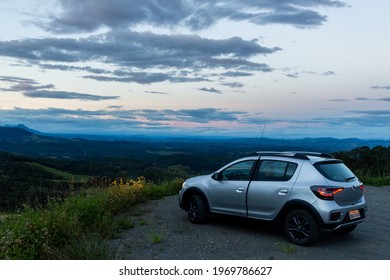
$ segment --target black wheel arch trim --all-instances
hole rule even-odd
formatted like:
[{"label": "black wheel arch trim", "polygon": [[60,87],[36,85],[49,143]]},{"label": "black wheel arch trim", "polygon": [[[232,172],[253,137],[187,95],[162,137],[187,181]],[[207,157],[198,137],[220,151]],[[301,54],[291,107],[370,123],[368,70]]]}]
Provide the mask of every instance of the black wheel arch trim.
[{"label": "black wheel arch trim", "polygon": [[277,219],[283,219],[291,210],[296,209],[303,209],[307,210],[314,215],[318,223],[321,228],[324,224],[324,222],[321,216],[315,208],[309,203],[305,201],[296,199],[297,200],[292,200],[287,202],[283,207],[279,213]]},{"label": "black wheel arch trim", "polygon": [[204,200],[206,204],[208,213],[210,210],[209,203],[207,197],[203,191],[200,188],[196,187],[190,187],[183,193],[180,207],[185,210],[188,210],[188,205],[190,197],[194,195],[200,195]]}]

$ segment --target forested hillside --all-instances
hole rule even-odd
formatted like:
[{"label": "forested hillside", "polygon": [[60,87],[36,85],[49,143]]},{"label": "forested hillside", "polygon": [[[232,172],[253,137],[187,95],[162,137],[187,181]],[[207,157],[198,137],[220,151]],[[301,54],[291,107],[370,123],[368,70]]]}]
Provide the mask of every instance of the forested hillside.
[{"label": "forested hillside", "polygon": [[390,185],[390,146],[387,147],[379,146],[372,148],[364,146],[356,148],[350,151],[346,151],[333,153],[334,156],[338,158],[343,159],[346,164],[355,172],[364,183],[368,183],[378,185]]}]

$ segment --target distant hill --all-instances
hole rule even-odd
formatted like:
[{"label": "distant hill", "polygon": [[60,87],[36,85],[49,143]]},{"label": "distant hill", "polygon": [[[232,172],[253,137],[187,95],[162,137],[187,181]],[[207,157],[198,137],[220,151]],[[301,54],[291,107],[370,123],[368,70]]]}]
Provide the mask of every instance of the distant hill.
[{"label": "distant hill", "polygon": [[33,136],[34,134],[24,129],[15,127],[0,127],[0,138],[2,141],[13,140],[22,140],[29,137]]},{"label": "distant hill", "polygon": [[183,154],[219,156],[223,155],[240,156],[256,150],[278,150],[303,151],[301,150],[328,152],[346,151],[363,146],[373,147],[378,146],[388,146],[388,141],[382,140],[366,140],[353,138],[347,139],[325,138],[279,139],[264,138],[260,141],[256,138],[194,138],[186,137],[181,138],[141,137],[137,136],[133,138],[129,135],[126,140],[119,140],[114,136],[110,139],[108,135],[104,140],[97,140],[85,139],[80,136],[77,138],[66,138],[57,136],[49,135],[33,130],[22,125],[14,127],[0,127],[0,151],[15,153],[34,156],[75,158],[96,157],[123,157],[128,158],[149,159],[164,156]]}]

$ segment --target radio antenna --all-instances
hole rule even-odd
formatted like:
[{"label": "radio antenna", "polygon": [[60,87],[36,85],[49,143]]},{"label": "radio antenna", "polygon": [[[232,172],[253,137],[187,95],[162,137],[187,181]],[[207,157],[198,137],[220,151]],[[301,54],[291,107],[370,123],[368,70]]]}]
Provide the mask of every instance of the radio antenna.
[{"label": "radio antenna", "polygon": [[262,141],[266,126],[264,123],[263,128],[260,139],[259,140],[256,150],[257,151],[259,151],[260,146]]}]

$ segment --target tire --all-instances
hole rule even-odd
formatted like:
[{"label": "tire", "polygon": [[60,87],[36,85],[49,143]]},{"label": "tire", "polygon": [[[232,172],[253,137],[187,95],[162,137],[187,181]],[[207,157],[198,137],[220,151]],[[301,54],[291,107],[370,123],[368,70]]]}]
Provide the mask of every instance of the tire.
[{"label": "tire", "polygon": [[206,204],[204,200],[201,196],[197,195],[194,195],[190,197],[187,211],[189,220],[193,223],[196,224],[201,224],[206,222],[206,217],[207,211]]},{"label": "tire", "polygon": [[284,221],[284,229],[285,233],[290,241],[295,244],[299,245],[306,246],[313,244],[319,237],[320,229],[316,220],[314,216],[309,212],[305,210],[301,209],[296,209],[288,213]]},{"label": "tire", "polygon": [[338,234],[347,234],[353,231],[357,226],[356,224],[348,226],[338,229],[332,231]]}]

